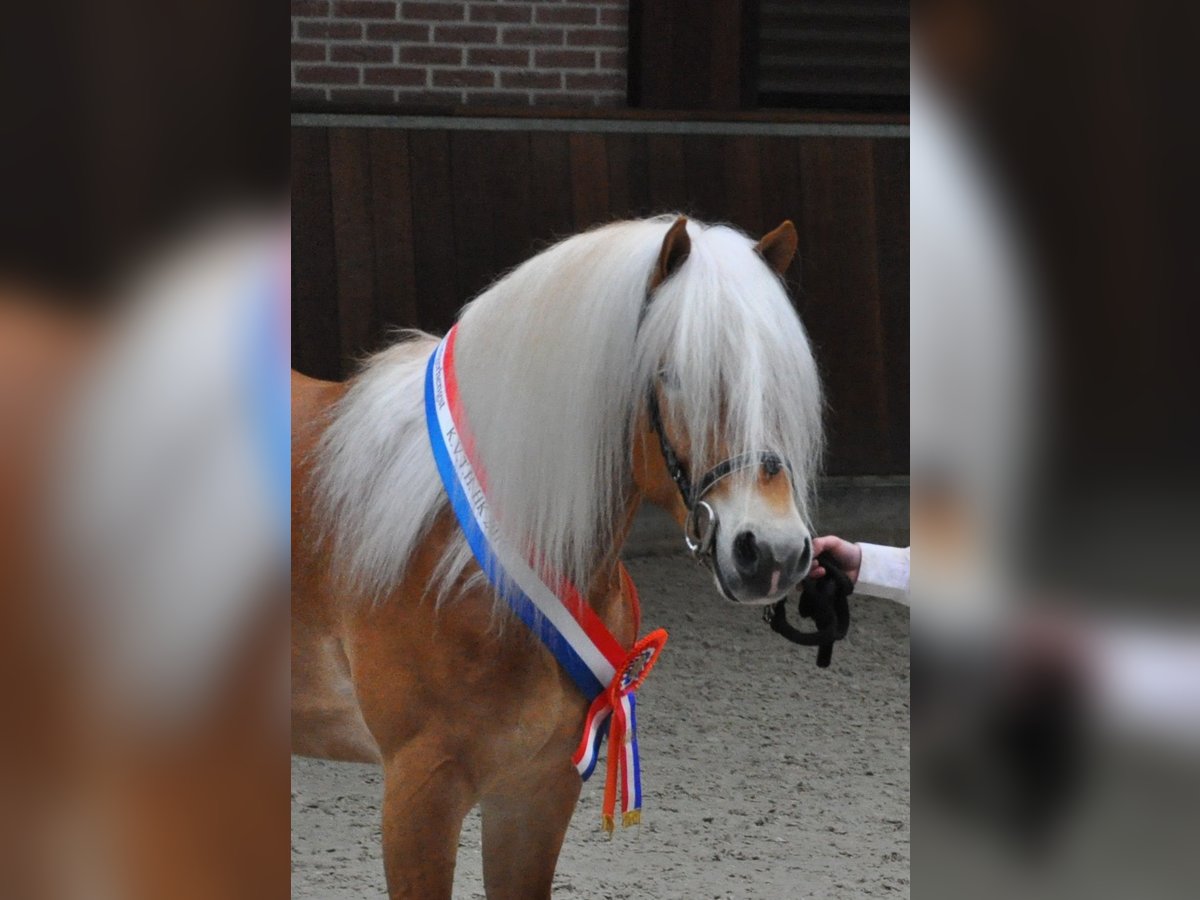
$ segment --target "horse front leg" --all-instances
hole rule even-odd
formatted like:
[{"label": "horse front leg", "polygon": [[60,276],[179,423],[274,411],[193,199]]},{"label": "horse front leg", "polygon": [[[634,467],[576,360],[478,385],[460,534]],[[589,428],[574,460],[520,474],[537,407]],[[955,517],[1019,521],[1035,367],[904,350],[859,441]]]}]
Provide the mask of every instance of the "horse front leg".
[{"label": "horse front leg", "polygon": [[537,900],[550,897],[553,877],[562,843],[580,794],[581,780],[573,767],[560,754],[551,769],[531,772],[484,796],[481,802],[484,881],[488,900]]},{"label": "horse front leg", "polygon": [[390,900],[449,900],[452,895],[454,873],[459,837],[463,820],[477,800],[472,784],[463,766],[452,756],[427,748],[413,747],[391,755],[385,762],[385,783],[382,830],[385,872]]}]

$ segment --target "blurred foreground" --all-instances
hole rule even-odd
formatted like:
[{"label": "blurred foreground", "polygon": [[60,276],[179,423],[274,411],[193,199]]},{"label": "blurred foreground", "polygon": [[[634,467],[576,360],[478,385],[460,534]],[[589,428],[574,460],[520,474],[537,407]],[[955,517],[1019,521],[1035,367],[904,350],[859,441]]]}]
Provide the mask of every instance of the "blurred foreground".
[{"label": "blurred foreground", "polygon": [[1200,596],[1195,563],[1199,488],[1194,332],[1194,249],[1179,253],[1182,234],[1194,239],[1194,173],[1164,167],[1195,139],[1166,108],[1182,87],[1174,36],[1194,14],[1153,4],[1016,4],[939,0],[915,5],[912,113],[912,444],[913,890],[916,897],[1194,897],[1200,870],[1194,847],[1200,824]]},{"label": "blurred foreground", "polygon": [[287,452],[286,381],[289,255],[286,217],[242,212],[201,225],[166,252],[144,260],[103,315],[63,311],[25,287],[0,291],[0,701],[12,729],[0,747],[0,894],[16,898],[283,897],[287,882]]},{"label": "blurred foreground", "polygon": [[285,10],[214,0],[203,3],[120,0],[98,4],[64,0],[50,4],[8,4],[0,34],[0,100],[6,113],[0,145],[0,642],[0,897],[22,900],[285,897],[288,890],[287,592],[286,567],[288,273]]}]

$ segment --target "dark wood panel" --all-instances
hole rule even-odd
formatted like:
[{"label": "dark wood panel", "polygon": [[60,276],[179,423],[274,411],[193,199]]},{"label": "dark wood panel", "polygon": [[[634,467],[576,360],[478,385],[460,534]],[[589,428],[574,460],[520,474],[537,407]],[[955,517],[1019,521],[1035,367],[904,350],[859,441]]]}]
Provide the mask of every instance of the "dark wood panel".
[{"label": "dark wood panel", "polygon": [[702,135],[691,135],[683,138],[684,178],[688,211],[697,218],[707,221],[726,221],[729,215],[729,208],[724,140]]},{"label": "dark wood panel", "polygon": [[531,182],[531,211],[532,235],[535,241],[549,242],[571,234],[574,229],[570,159],[567,134],[538,132],[530,135],[531,166],[536,175]]},{"label": "dark wood panel", "polygon": [[728,191],[726,210],[730,221],[757,237],[766,220],[764,212],[761,160],[761,139],[754,136],[737,136],[725,139],[723,143],[726,162],[725,166]]},{"label": "dark wood panel", "polygon": [[360,129],[332,129],[329,135],[329,149],[332,192],[333,232],[337,281],[337,306],[340,325],[340,340],[343,359],[349,359],[374,348],[378,326],[382,319],[376,291],[368,132]]},{"label": "dark wood panel", "polygon": [[341,371],[341,357],[336,289],[335,259],[332,238],[332,205],[330,188],[328,132],[324,129],[293,128],[291,143],[291,168],[293,183],[303,188],[293,191],[291,203],[292,237],[292,361],[296,368],[313,376],[328,379],[337,378]]},{"label": "dark wood panel", "polygon": [[873,143],[877,255],[879,262],[880,306],[885,348],[884,371],[887,385],[888,421],[887,431],[890,448],[890,461],[895,471],[906,471],[910,459],[909,422],[910,313],[909,306],[909,146],[904,140]]},{"label": "dark wood panel", "polygon": [[684,160],[682,138],[676,135],[652,134],[647,136],[648,157],[647,164],[649,193],[658,211],[687,211],[690,204],[686,188]]},{"label": "dark wood panel", "polygon": [[571,134],[569,138],[572,194],[575,222],[578,230],[583,230],[610,219],[608,183],[608,163],[604,136],[597,134]]},{"label": "dark wood panel", "polygon": [[798,156],[799,146],[797,141],[785,138],[764,138],[759,141],[761,151],[760,188],[763,201],[763,231],[771,230],[786,220],[793,221],[801,237],[797,257],[784,277],[795,305],[807,323],[810,297],[804,276],[808,260],[815,250],[806,240],[806,224],[807,212],[801,187]]},{"label": "dark wood panel", "polygon": [[871,144],[863,140],[843,139],[802,143],[797,147],[803,193],[804,221],[800,244],[805,253],[803,275],[805,299],[804,319],[816,344],[829,399],[827,418],[830,456],[837,459],[844,472],[870,473],[890,457],[884,359],[885,352],[881,318],[873,186]]},{"label": "dark wood panel", "polygon": [[371,197],[377,303],[386,322],[414,322],[418,320],[413,252],[413,218],[409,163],[408,134],[395,130],[376,130],[369,133]]},{"label": "dark wood panel", "polygon": [[458,298],[455,276],[456,263],[454,214],[450,191],[450,166],[449,133],[442,131],[421,131],[410,134],[410,165],[414,230],[414,258],[415,280],[418,287],[417,304],[419,315],[418,322],[401,324],[415,325],[440,333],[448,329],[461,302]]},{"label": "dark wood panel", "polygon": [[731,222],[756,237],[792,218],[801,234],[799,259],[786,276],[794,301],[812,336],[829,397],[829,471],[836,474],[905,472],[908,452],[908,155],[906,141],[888,138],[788,137],[501,131],[299,129],[294,130],[294,357],[297,368],[326,378],[345,372],[397,325],[444,332],[462,305],[504,271],[533,255],[554,240],[611,219],[681,210],[705,219]]},{"label": "dark wood panel", "polygon": [[493,179],[501,173],[496,166],[497,136],[494,132],[459,132],[450,134],[451,180],[450,184],[454,214],[455,281],[458,303],[463,303],[480,291],[491,281],[501,268],[497,256],[497,242],[490,203]]},{"label": "dark wood panel", "polygon": [[496,134],[493,149],[496,155],[493,164],[494,174],[487,202],[492,218],[492,227],[495,237],[495,264],[488,280],[514,267],[535,253],[531,196],[532,180],[530,136],[522,132],[502,132]]},{"label": "dark wood panel", "polygon": [[612,133],[606,136],[607,152],[609,164],[609,202],[615,218],[636,218],[646,216],[658,211],[652,206],[648,180],[647,140],[645,135]]}]

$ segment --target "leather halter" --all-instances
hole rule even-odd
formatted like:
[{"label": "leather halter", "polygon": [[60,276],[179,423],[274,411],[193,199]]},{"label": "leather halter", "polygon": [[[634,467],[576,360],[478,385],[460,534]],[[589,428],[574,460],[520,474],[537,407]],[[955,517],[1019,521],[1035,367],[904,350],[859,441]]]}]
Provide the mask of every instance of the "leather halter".
[{"label": "leather halter", "polygon": [[[702,498],[721,480],[739,471],[760,465],[773,475],[785,468],[791,473],[791,466],[775,453],[768,451],[751,452],[723,460],[703,474],[697,483],[693,483],[685,465],[671,444],[663,424],[655,381],[648,386],[647,407],[652,426],[657,435],[663,460],[688,512],[684,528],[685,542],[693,557],[710,568],[714,567],[713,554],[718,521],[715,510]],[[823,554],[819,559],[827,574],[819,580],[804,579],[798,610],[800,617],[813,619],[818,629],[814,632],[801,632],[786,620],[786,597],[764,608],[763,620],[777,633],[796,644],[818,647],[817,665],[822,668],[829,667],[834,643],[847,637],[850,620],[847,598],[853,592],[853,584],[834,562],[830,554]],[[653,298],[653,289],[648,289],[638,316],[637,327],[639,332]]]},{"label": "leather halter", "polygon": [[719,482],[734,473],[762,465],[772,475],[784,468],[791,468],[776,454],[769,451],[749,452],[723,460],[704,473],[698,482],[693,483],[685,465],[671,444],[664,428],[655,384],[651,384],[648,392],[647,405],[651,423],[658,438],[661,452],[669,474],[676,485],[688,513],[684,531],[685,542],[693,557],[703,562],[711,562],[718,521],[715,510],[703,498]]},{"label": "leather halter", "polygon": [[[703,474],[697,483],[693,483],[685,466],[668,439],[663,424],[655,382],[648,386],[647,406],[652,425],[658,437],[661,452],[669,474],[676,485],[688,514],[684,525],[684,538],[689,551],[695,559],[711,566],[718,520],[715,510],[703,498],[717,483],[732,474],[759,465],[765,466],[771,475],[786,467],[791,472],[791,466],[771,451],[750,452],[723,460]],[[653,298],[654,288],[649,286],[639,312],[636,331],[640,331]]]},{"label": "leather halter", "polygon": [[[705,473],[696,485],[691,482],[686,468],[666,436],[654,383],[650,386],[647,403],[651,422],[658,437],[664,462],[679,491],[688,512],[685,528],[685,541],[694,558],[711,568],[715,565],[712,556],[718,522],[715,511],[702,497],[722,479],[735,472],[760,464],[773,474],[788,466],[778,455],[768,451],[744,454],[724,460]],[[818,630],[804,633],[787,622],[786,597],[764,608],[763,619],[774,631],[795,644],[818,647],[817,666],[825,669],[830,665],[834,643],[846,637],[850,623],[848,597],[853,591],[853,584],[835,563],[830,553],[819,556],[820,563],[827,571],[821,579],[806,578],[802,584],[798,607],[799,616],[814,620]],[[702,523],[697,516],[703,512],[705,519]]]}]

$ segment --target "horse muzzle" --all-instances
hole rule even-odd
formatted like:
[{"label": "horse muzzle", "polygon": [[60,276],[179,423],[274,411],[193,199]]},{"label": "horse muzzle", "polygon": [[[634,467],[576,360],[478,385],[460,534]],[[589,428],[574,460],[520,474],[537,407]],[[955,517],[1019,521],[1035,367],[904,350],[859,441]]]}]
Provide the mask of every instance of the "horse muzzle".
[{"label": "horse muzzle", "polygon": [[812,562],[812,541],[806,534],[800,541],[766,539],[749,528],[733,536],[730,551],[731,561],[742,589],[740,593],[762,600],[776,600],[793,587],[807,574]]},{"label": "horse muzzle", "polygon": [[778,600],[807,574],[812,562],[812,541],[807,535],[795,542],[764,539],[751,529],[741,530],[723,552],[718,549],[719,518],[710,503],[699,501],[689,513],[684,526],[685,542],[692,556],[712,571],[720,592],[733,603],[760,604]]}]

